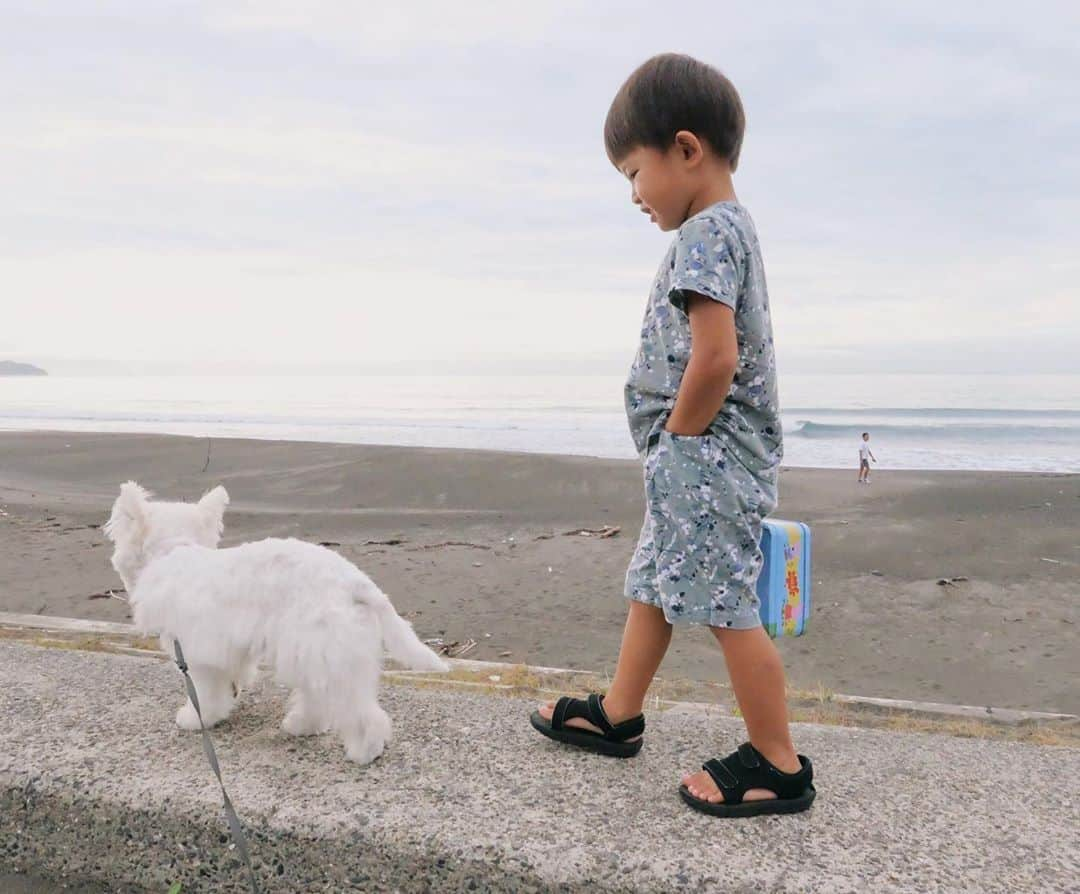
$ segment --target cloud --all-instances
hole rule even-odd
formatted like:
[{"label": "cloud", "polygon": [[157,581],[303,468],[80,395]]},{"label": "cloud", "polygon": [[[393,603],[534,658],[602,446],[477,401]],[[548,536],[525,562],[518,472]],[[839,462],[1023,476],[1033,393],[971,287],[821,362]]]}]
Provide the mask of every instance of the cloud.
[{"label": "cloud", "polygon": [[[0,126],[6,161],[0,172],[0,266],[18,325],[6,351],[19,357],[107,358],[118,335],[147,346],[140,362],[184,366],[195,343],[235,364],[430,364],[497,368],[507,360],[612,371],[634,339],[648,284],[668,240],[629,208],[627,188],[603,157],[598,131],[612,93],[632,67],[657,49],[684,49],[725,67],[743,91],[751,123],[737,185],[762,234],[779,345],[810,366],[819,352],[860,365],[910,365],[913,345],[953,342],[957,356],[988,357],[981,345],[1016,335],[1030,347],[1080,330],[1075,246],[1080,240],[1080,114],[1073,100],[1080,67],[1069,37],[1080,19],[1072,4],[908,4],[890,9],[843,3],[730,6],[690,2],[666,20],[647,4],[405,4],[373,8],[349,3],[162,6],[125,3],[63,9],[16,3],[7,17],[0,77],[16,85]],[[68,334],[56,331],[58,317],[79,322]]]}]

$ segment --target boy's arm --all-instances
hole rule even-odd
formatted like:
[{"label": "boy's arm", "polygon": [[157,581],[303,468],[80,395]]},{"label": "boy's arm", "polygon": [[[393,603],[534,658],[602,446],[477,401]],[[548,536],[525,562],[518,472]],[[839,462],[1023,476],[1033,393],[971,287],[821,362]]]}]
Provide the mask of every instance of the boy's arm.
[{"label": "boy's arm", "polygon": [[695,293],[688,293],[687,298],[687,310],[691,332],[691,355],[682,379],[674,406],[666,424],[666,429],[675,434],[697,436],[705,432],[726,400],[738,366],[738,346],[733,310],[729,306]]}]

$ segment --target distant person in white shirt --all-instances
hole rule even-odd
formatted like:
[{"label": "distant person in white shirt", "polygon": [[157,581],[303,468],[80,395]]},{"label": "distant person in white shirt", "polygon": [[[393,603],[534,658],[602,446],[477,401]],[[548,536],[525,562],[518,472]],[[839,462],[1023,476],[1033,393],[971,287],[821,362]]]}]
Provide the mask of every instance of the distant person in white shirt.
[{"label": "distant person in white shirt", "polygon": [[867,431],[862,434],[862,442],[859,448],[860,465],[858,483],[870,484],[870,461],[876,462],[876,458],[870,449],[869,442],[870,435]]}]

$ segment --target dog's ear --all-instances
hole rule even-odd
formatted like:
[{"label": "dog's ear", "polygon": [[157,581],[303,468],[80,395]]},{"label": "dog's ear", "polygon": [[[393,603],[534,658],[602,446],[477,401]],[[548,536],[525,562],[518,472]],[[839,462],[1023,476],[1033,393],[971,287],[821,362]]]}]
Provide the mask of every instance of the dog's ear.
[{"label": "dog's ear", "polygon": [[129,481],[120,486],[120,494],[114,503],[111,515],[103,530],[107,537],[115,543],[132,536],[144,534],[147,527],[147,501],[151,494],[134,481]]},{"label": "dog's ear", "polygon": [[200,499],[198,506],[203,515],[216,537],[220,537],[223,531],[223,517],[225,509],[229,502],[229,496],[224,487],[219,485],[208,492]]}]

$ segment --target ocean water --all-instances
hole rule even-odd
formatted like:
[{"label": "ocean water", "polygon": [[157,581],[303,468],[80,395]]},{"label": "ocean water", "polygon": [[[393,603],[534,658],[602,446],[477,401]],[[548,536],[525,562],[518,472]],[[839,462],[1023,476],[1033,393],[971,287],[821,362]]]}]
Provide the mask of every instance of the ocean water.
[{"label": "ocean water", "polygon": [[[0,429],[167,433],[203,437],[227,437],[489,449],[626,458],[634,458],[622,408],[622,378],[607,376],[468,376],[242,377],[220,376],[84,377],[0,377]],[[969,469],[1080,472],[1080,375],[1010,376],[870,375],[789,375],[781,380],[786,465],[831,468],[856,466],[860,432],[871,432],[871,445],[881,469]]]}]

